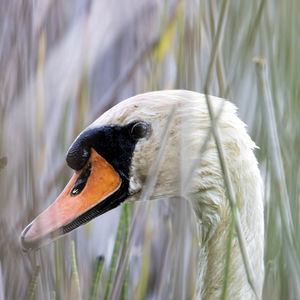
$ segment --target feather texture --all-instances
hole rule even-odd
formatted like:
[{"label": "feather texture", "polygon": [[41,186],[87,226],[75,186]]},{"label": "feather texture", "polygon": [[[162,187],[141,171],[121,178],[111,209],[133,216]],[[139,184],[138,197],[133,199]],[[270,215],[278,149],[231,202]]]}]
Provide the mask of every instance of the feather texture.
[{"label": "feather texture", "polygon": [[[211,124],[207,109],[204,95],[194,92],[182,90],[172,90],[146,93],[128,99],[120,103],[105,113],[89,127],[91,128],[109,124],[117,124],[124,125],[135,120],[141,120],[151,124],[152,134],[148,140],[142,140],[137,143],[133,156],[130,171],[130,196],[128,201],[134,201],[138,200],[149,171],[158,151],[168,116],[174,106],[175,113],[165,150],[152,195],[153,199],[183,195],[191,201],[199,224],[199,245],[200,249],[199,266],[199,289],[197,298],[210,299],[216,299],[220,297],[222,292],[228,235],[231,221],[231,212],[225,191],[222,172],[220,167],[218,155],[213,137],[209,138],[204,152],[200,154],[200,149],[208,135]],[[234,189],[242,222],[242,231],[247,244],[246,246],[256,278],[258,291],[261,296],[264,276],[263,249],[264,243],[263,206],[263,187],[257,161],[252,151],[256,146],[247,133],[245,124],[236,116],[237,109],[231,102],[215,97],[210,97],[215,115],[222,109],[217,124],[219,129],[227,163]],[[254,295],[248,283],[236,235],[234,234],[232,242],[228,287],[227,293],[228,299],[254,299]]]}]

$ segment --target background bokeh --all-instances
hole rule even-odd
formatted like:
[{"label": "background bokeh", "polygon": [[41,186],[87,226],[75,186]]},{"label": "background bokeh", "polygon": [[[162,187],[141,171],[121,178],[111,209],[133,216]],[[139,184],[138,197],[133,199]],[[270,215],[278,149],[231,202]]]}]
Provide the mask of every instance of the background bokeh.
[{"label": "background bokeh", "polygon": [[[260,148],[256,152],[265,184],[265,270],[264,299],[300,299],[300,265],[299,261],[300,219],[299,201],[300,185],[300,124],[299,120],[300,106],[300,38],[300,2],[296,0],[224,1],[180,0],[68,0],[64,1],[50,0],[0,0],[0,299],[92,299],[93,284],[97,284],[97,276],[93,273],[100,254],[104,256],[104,264],[96,299],[189,299],[195,290],[196,276],[197,243],[195,237],[195,226],[188,204],[175,199],[129,204],[106,214],[40,251],[27,254],[20,249],[19,235],[23,227],[56,198],[71,174],[65,163],[65,152],[78,133],[110,107],[128,97],[143,92],[161,89],[189,89],[227,98],[238,106],[240,118],[247,123],[250,135]],[[121,226],[116,235],[122,209]]]}]

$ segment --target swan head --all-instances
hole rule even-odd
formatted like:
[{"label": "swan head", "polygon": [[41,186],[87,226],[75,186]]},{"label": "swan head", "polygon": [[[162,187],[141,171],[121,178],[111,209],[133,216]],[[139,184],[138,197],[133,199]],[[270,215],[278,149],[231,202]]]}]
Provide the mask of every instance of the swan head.
[{"label": "swan head", "polygon": [[[160,148],[162,139],[169,124],[169,129],[162,159],[159,164],[156,180],[152,194],[152,198],[159,198],[177,196],[186,189],[186,182],[189,187],[188,192],[196,197],[195,212],[207,228],[203,229],[204,235],[208,236],[212,234],[212,229],[221,217],[220,207],[223,205],[228,210],[228,203],[219,203],[223,197],[224,192],[221,173],[213,139],[209,139],[207,149],[203,155],[203,166],[191,176],[191,171],[210,128],[210,120],[208,115],[204,96],[194,92],[173,90],[147,93],[127,99],[107,111],[81,133],[75,140],[67,152],[66,159],[68,166],[74,170],[74,174],[65,188],[52,205],[33,220],[23,231],[21,235],[21,241],[23,249],[38,248],[67,233],[98,216],[116,207],[125,201],[135,201],[139,199],[150,170],[154,163]],[[245,132],[244,125],[235,114],[236,108],[229,102],[222,106],[223,100],[212,96],[213,109],[217,112],[222,107],[222,113],[219,119],[221,130],[226,131],[223,142],[228,146],[232,144],[232,150],[240,153],[245,150],[251,157],[254,144]],[[237,137],[237,126],[241,132],[242,137]],[[219,184],[219,189],[214,190],[210,186]],[[205,197],[204,190],[209,190]],[[174,117],[170,119],[173,110]]]},{"label": "swan head", "polygon": [[116,207],[125,201],[134,201],[138,199],[152,163],[159,148],[163,129],[166,125],[166,121],[171,109],[179,103],[165,93],[151,93],[149,94],[141,95],[125,100],[105,113],[80,134],[71,145],[66,156],[67,165],[74,170],[74,174],[64,189],[55,201],[26,227],[21,234],[21,242],[24,250],[38,248],[67,233],[98,216]]}]

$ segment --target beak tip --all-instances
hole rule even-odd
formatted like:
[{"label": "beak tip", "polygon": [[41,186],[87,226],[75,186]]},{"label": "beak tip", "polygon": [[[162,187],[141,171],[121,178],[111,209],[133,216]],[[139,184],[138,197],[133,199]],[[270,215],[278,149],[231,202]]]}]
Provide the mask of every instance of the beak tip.
[{"label": "beak tip", "polygon": [[56,233],[58,237],[61,235],[57,229],[57,231],[53,233],[49,233],[40,238],[39,234],[36,231],[35,226],[33,226],[34,222],[33,220],[31,223],[26,226],[23,230],[20,235],[20,241],[21,247],[24,252],[27,252],[31,250],[37,250],[41,248],[43,246],[56,239],[55,235]]},{"label": "beak tip", "polygon": [[26,235],[27,233],[30,229],[32,225],[32,223],[31,223],[25,227],[20,236],[20,243],[23,251],[26,252],[30,249],[32,248],[31,245],[31,243],[26,239]]}]

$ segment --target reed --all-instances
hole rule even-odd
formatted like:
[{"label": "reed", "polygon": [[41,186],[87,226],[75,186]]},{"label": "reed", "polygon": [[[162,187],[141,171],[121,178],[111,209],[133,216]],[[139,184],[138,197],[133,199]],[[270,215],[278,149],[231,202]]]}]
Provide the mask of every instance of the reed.
[{"label": "reed", "polygon": [[92,286],[90,290],[91,290],[90,297],[89,299],[92,300],[96,300],[97,298],[101,276],[103,268],[104,262],[104,258],[103,256],[99,256],[97,259],[97,261],[92,279]]}]

